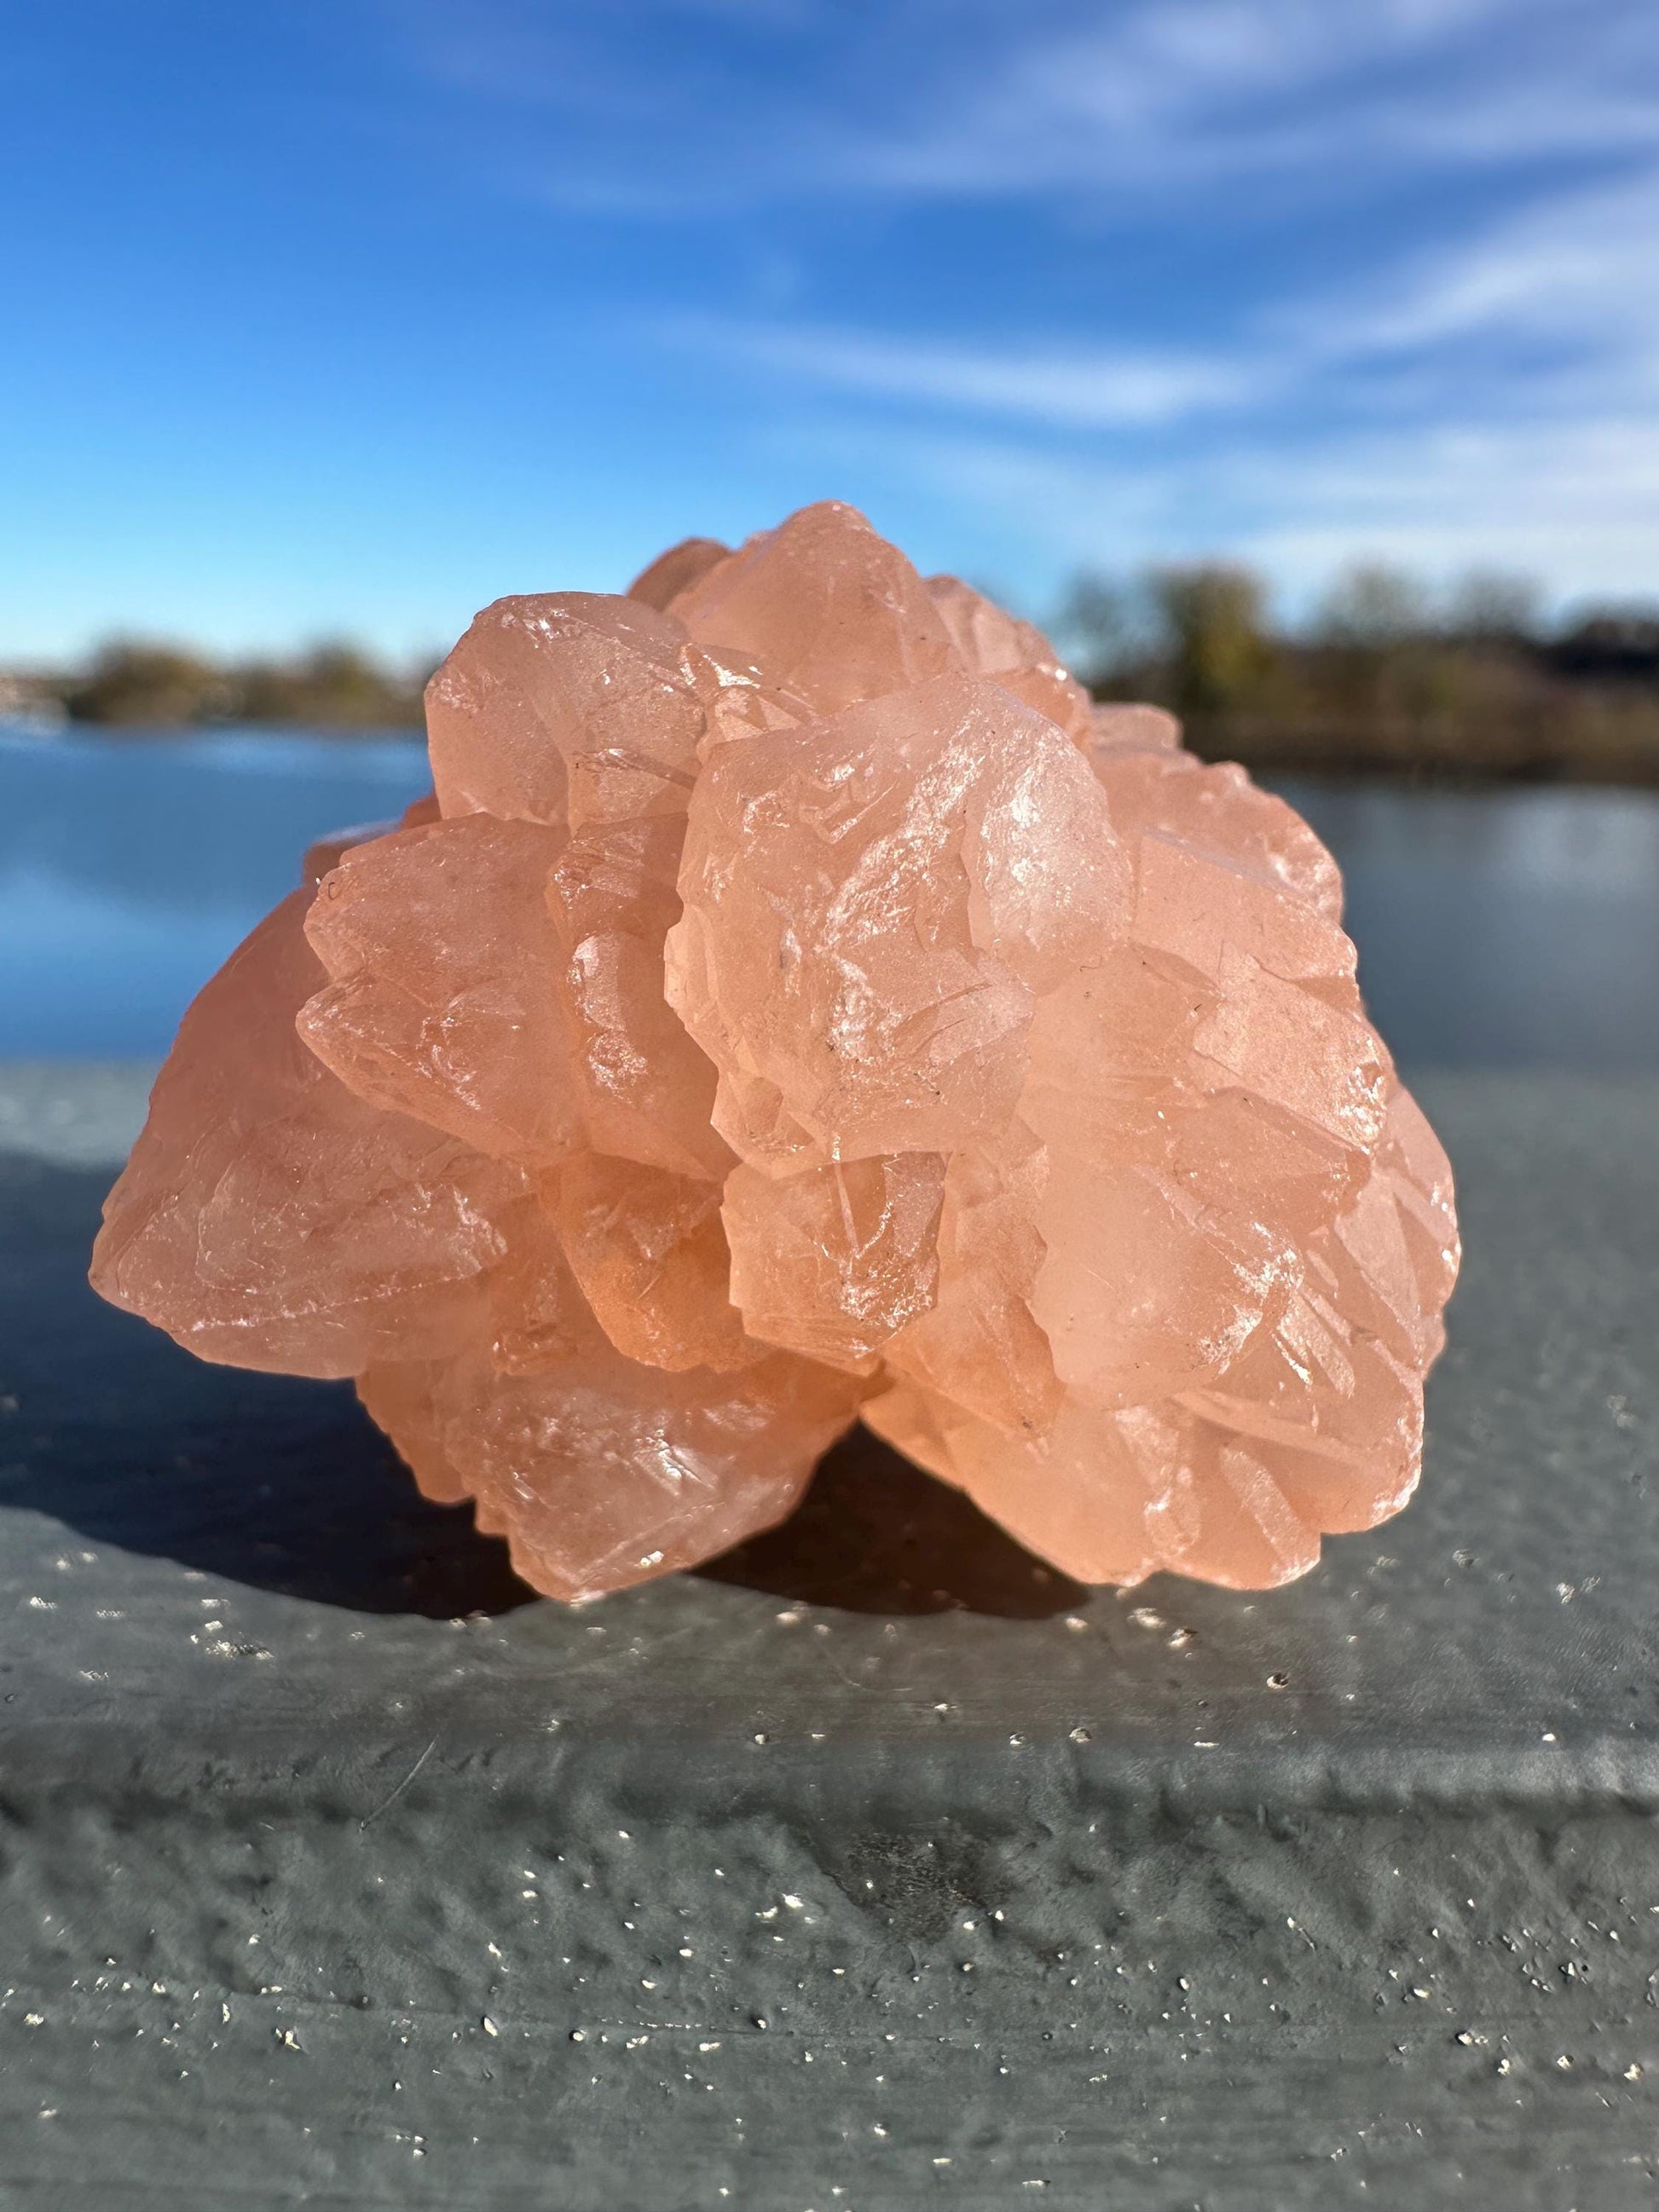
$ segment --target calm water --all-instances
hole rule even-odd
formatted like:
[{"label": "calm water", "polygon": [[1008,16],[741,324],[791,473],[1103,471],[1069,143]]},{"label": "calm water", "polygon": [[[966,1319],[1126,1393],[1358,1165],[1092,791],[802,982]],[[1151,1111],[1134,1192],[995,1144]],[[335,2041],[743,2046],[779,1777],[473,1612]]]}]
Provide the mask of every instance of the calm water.
[{"label": "calm water", "polygon": [[[301,848],[321,830],[393,814],[426,783],[418,744],[232,733],[175,740],[0,738],[0,1056],[149,1056],[164,1050],[189,996],[258,917],[293,884]],[[1376,787],[1301,782],[1286,787],[1334,848],[1346,872],[1363,981],[1378,1023],[1408,1065],[1562,1065],[1602,1071],[1659,1069],[1659,794],[1550,789],[1422,794]]]},{"label": "calm water", "polygon": [[343,742],[258,733],[170,739],[0,739],[0,1056],[154,1056],[166,1049],[188,999],[264,911],[295,884],[301,852],[321,829],[392,816],[425,786],[423,749],[414,740]]}]

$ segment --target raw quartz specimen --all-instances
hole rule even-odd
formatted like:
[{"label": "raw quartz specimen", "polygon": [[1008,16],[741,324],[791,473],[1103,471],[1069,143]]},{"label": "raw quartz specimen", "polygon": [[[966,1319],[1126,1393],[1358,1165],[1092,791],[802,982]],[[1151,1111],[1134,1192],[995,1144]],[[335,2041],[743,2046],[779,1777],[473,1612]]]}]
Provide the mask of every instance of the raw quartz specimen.
[{"label": "raw quartz specimen", "polygon": [[1232,766],[1200,766],[1157,708],[1092,705],[1041,635],[950,577],[925,580],[851,508],[824,503],[732,550],[694,539],[667,552],[622,597],[573,592],[502,599],[478,616],[428,690],[433,793],[398,824],[343,834],[313,850],[307,883],[263,922],[189,1010],[95,1250],[95,1285],[210,1360],[351,1378],[428,1496],[475,1505],[537,1588],[580,1601],[709,1557],[788,1512],[824,1449],[858,1417],[1073,1577],[1127,1584],[1166,1568],[1240,1588],[1281,1583],[1314,1563],[1322,1532],[1366,1528],[1401,1506],[1419,1475],[1423,1389],[1458,1259],[1448,1164],[1362,1012],[1334,863],[1297,814]]}]

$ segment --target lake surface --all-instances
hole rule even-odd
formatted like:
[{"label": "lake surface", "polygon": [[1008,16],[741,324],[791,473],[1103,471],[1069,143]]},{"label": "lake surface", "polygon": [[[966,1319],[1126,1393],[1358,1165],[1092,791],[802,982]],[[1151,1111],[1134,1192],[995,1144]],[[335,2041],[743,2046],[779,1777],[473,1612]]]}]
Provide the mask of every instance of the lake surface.
[{"label": "lake surface", "polygon": [[[164,738],[0,738],[0,1057],[147,1057],[164,1052],[188,999],[257,918],[294,884],[301,848],[323,830],[392,815],[427,785],[422,749],[415,739],[343,741],[259,732]],[[1335,851],[1349,884],[1349,925],[1360,948],[1362,981],[1379,1025],[1407,1066],[1560,1066],[1601,1072],[1659,1070],[1659,793],[1549,787],[1449,793],[1304,780],[1282,785]]]}]

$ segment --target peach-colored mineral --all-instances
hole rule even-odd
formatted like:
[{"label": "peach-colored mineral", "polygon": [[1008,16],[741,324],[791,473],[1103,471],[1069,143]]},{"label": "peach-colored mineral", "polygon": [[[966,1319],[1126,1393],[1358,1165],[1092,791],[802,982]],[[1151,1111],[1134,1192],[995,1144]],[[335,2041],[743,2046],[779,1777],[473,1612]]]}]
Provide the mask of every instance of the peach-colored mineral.
[{"label": "peach-colored mineral", "polygon": [[389,824],[325,839],[296,891],[257,929],[188,1012],[95,1249],[95,1285],[210,1360],[350,1377],[430,1497],[467,1498],[539,1589],[579,1601],[703,1559],[787,1513],[825,1447],[858,1417],[1072,1576],[1124,1584],[1167,1568],[1241,1588],[1280,1583],[1314,1563],[1322,1533],[1368,1528],[1401,1506],[1419,1476],[1423,1390],[1459,1256],[1447,1161],[1363,1012],[1335,864],[1299,817],[1232,766],[1201,766],[1158,708],[1092,705],[1040,634],[948,576],[924,580],[851,508],[825,502],[730,551],[706,538],[671,549],[621,598],[574,592],[502,599],[480,615],[428,689],[434,794]]}]

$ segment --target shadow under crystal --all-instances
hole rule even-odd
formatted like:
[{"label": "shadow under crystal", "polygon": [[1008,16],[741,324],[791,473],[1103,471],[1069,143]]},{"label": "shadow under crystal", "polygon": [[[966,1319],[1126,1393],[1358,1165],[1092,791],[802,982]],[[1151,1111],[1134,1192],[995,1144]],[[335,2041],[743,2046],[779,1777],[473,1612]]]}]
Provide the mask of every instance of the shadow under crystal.
[{"label": "shadow under crystal", "polygon": [[1073,1609],[1090,1595],[1084,1587],[1034,1558],[959,1492],[923,1473],[860,1425],[826,1455],[795,1513],[777,1528],[759,1534],[696,1571],[709,1579],[746,1586],[787,1599],[855,1612],[893,1615],[962,1611],[1009,1619],[1041,1619]]}]

